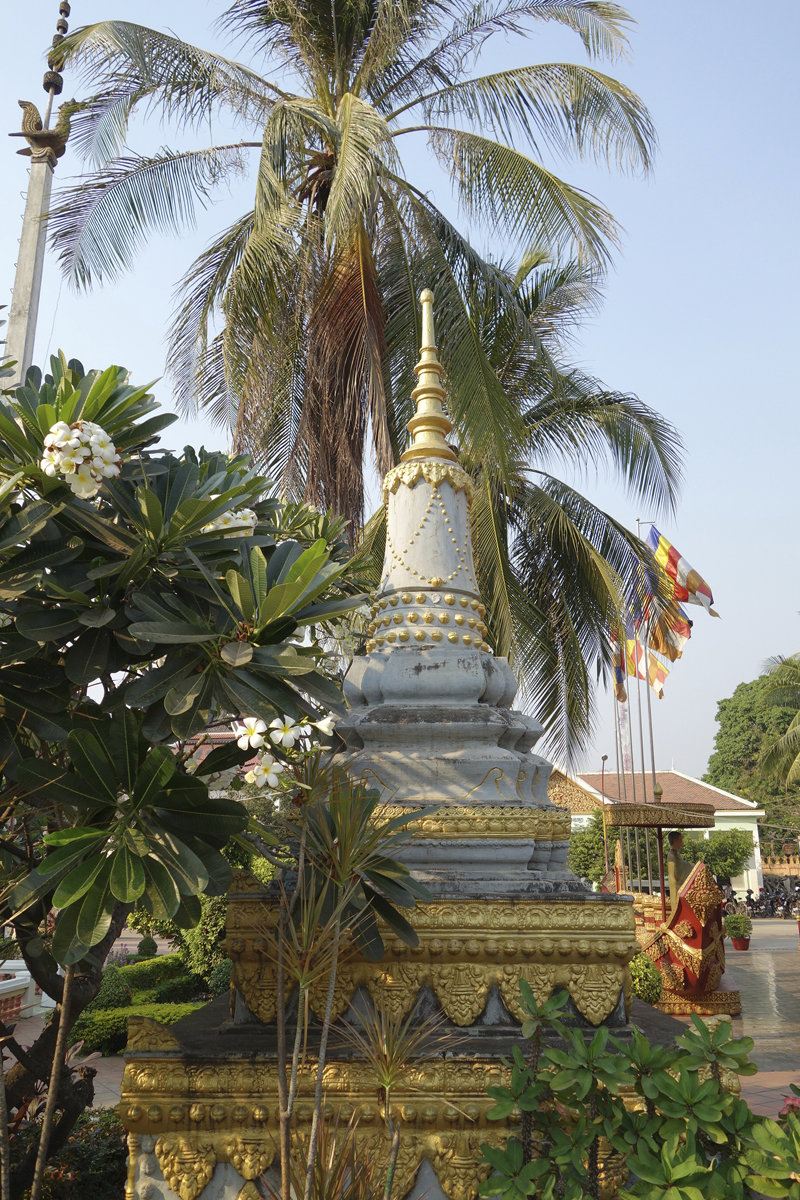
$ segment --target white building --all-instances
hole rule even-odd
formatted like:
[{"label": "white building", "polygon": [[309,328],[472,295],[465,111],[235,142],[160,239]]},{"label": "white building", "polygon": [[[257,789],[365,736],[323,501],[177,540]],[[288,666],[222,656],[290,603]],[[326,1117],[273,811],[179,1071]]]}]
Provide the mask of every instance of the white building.
[{"label": "white building", "polygon": [[[706,838],[710,832],[737,829],[750,833],[753,840],[753,853],[742,874],[731,880],[732,887],[739,893],[751,887],[756,893],[763,884],[763,877],[758,822],[766,813],[754,802],[740,797],[673,769],[656,773],[657,780],[663,790],[661,803],[668,806],[674,804],[685,809],[697,804],[712,805],[715,811],[715,824],[713,830],[707,829],[696,831]],[[585,828],[594,812],[601,807],[601,773],[585,773],[575,775],[561,768],[554,768],[548,790],[553,803],[571,809],[573,829]],[[606,802],[634,799],[630,775],[626,775],[623,795],[618,795],[617,774],[613,770],[605,773],[603,786]],[[643,799],[643,780],[640,772],[635,779],[637,802]],[[651,777],[648,771],[645,780],[647,801],[653,801]]]}]

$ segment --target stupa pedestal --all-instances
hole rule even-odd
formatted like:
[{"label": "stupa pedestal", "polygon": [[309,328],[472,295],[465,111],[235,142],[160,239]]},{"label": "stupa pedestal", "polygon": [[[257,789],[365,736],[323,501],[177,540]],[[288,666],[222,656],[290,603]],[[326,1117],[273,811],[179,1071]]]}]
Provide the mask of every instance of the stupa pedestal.
[{"label": "stupa pedestal", "polygon": [[[630,899],[591,893],[566,869],[571,814],[550,804],[546,791],[551,765],[531,752],[543,729],[535,719],[511,709],[517,683],[507,661],[493,657],[487,638],[486,613],[475,579],[469,519],[472,485],[444,438],[449,431],[433,337],[432,294],[423,292],[423,342],[410,449],[385,481],[387,540],[385,565],[373,608],[367,655],[355,659],[344,683],[349,712],[337,725],[343,759],[381,790],[386,815],[426,809],[402,857],[433,894],[433,902],[418,905],[411,918],[420,942],[414,949],[389,935],[381,963],[346,954],[337,976],[333,1015],[347,1022],[361,1004],[382,1001],[394,1013],[441,1011],[461,1042],[445,1055],[416,1059],[392,1101],[402,1128],[394,1197],[471,1200],[490,1168],[481,1162],[481,1144],[502,1145],[511,1133],[511,1124],[487,1121],[488,1086],[502,1083],[508,1073],[501,1060],[521,1038],[518,984],[524,978],[541,1002],[560,986],[569,993],[568,1020],[589,1029],[603,1023],[625,1030],[631,997],[628,963],[638,949]],[[131,1030],[120,1112],[136,1143],[137,1165],[130,1181],[130,1200],[256,1200],[254,1181],[278,1155],[275,969],[265,931],[277,922],[277,905],[269,890],[240,872],[228,902],[227,949],[234,964],[231,1014],[217,1001],[168,1030],[141,1021]],[[380,1098],[368,1064],[338,1047],[334,1036],[325,1071],[326,1116],[345,1124],[359,1112],[358,1140],[374,1149],[389,1149]],[[311,1122],[315,1064],[312,1058],[300,1076],[295,1122],[302,1135]],[[323,980],[310,997],[312,1011],[321,1018],[328,984]]]}]

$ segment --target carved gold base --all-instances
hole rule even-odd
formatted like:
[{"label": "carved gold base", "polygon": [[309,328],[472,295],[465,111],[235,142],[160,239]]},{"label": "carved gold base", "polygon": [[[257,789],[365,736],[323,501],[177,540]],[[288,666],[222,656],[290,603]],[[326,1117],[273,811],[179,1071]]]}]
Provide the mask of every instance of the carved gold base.
[{"label": "carved gold base", "polygon": [[739,1015],[742,1011],[740,991],[732,990],[710,991],[698,996],[688,996],[665,988],[659,1001],[656,1006],[660,1011],[674,1015],[689,1015],[693,1013],[699,1015]]},{"label": "carved gold base", "polygon": [[[518,982],[523,977],[541,1002],[559,985],[567,989],[579,1013],[597,1026],[615,1010],[623,987],[628,1001],[629,974],[626,966],[639,948],[635,940],[632,905],[622,902],[607,903],[588,895],[566,899],[450,900],[417,906],[413,922],[420,944],[412,949],[395,936],[385,936],[386,952],[382,961],[374,964],[351,952],[339,968],[334,996],[333,1018],[343,1015],[359,985],[366,987],[374,999],[383,998],[393,1016],[410,1012],[423,985],[430,986],[450,1021],[459,1026],[471,1026],[483,1012],[490,989],[496,984],[507,1010],[519,1021],[523,1017],[518,1003]],[[273,934],[278,915],[257,882],[239,874],[235,886],[254,890],[232,892],[229,898],[226,950],[234,964],[232,979],[250,1011],[265,1024],[275,1020],[275,948]],[[323,1014],[329,981],[324,976],[310,990],[310,1006],[317,1015]]]},{"label": "carved gold base", "polygon": [[[156,1137],[154,1152],[163,1176],[180,1200],[196,1200],[212,1177],[216,1163],[230,1163],[243,1178],[242,1200],[250,1194],[244,1189],[272,1165],[278,1154],[278,1112],[275,1064],[245,1060],[187,1060],[163,1054],[171,1034],[153,1022],[140,1021],[131,1027],[137,1057],[127,1063],[122,1085],[121,1118],[136,1139],[146,1134]],[[509,1070],[500,1061],[444,1060],[439,1057],[416,1062],[393,1094],[392,1115],[401,1128],[401,1138],[394,1193],[400,1199],[410,1190],[423,1160],[428,1160],[449,1200],[472,1200],[491,1168],[480,1160],[482,1143],[502,1149],[511,1133],[511,1123],[486,1120],[495,1102],[487,1096],[486,1087],[508,1085]],[[355,1110],[359,1113],[357,1143],[382,1160],[390,1150],[384,1112],[370,1067],[363,1062],[329,1062],[324,1074],[326,1119],[347,1125]],[[314,1076],[312,1063],[300,1075],[296,1111],[299,1136],[307,1136],[313,1111]],[[604,1155],[604,1196],[612,1197],[626,1173],[623,1162],[614,1155]],[[144,1045],[150,1040],[160,1044],[149,1058]]]}]

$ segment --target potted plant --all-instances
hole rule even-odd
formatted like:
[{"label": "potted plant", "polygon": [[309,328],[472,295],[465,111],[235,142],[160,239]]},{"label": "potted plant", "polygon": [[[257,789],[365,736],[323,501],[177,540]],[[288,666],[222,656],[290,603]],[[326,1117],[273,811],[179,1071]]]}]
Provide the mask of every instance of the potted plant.
[{"label": "potted plant", "polygon": [[752,929],[752,922],[749,916],[737,913],[726,916],[724,925],[726,936],[732,940],[734,950],[749,950],[750,936]]}]

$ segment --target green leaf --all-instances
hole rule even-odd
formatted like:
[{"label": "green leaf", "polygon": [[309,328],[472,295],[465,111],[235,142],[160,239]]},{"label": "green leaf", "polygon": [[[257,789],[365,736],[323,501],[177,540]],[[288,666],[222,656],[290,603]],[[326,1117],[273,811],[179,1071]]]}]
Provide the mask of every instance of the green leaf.
[{"label": "green leaf", "polygon": [[145,890],[145,874],[141,858],[131,851],[127,845],[123,845],[113,856],[110,878],[110,890],[117,899],[126,904],[135,902]]},{"label": "green leaf", "polygon": [[52,954],[56,961],[63,965],[70,965],[79,961],[88,949],[79,938],[77,932],[77,925],[80,914],[80,905],[76,903],[66,908],[59,913],[56,919],[55,930],[52,945]]},{"label": "green leaf", "polygon": [[230,667],[237,668],[243,666],[252,660],[254,652],[254,647],[248,642],[229,642],[221,649],[221,657]]},{"label": "green leaf", "polygon": [[111,645],[111,634],[105,628],[93,628],[82,633],[68,650],[64,660],[67,678],[79,686],[85,686],[99,678],[105,670]]},{"label": "green leaf", "polygon": [[229,570],[226,575],[226,581],[232,597],[242,614],[245,621],[250,621],[254,614],[255,610],[252,592],[249,584],[240,573],[234,570]]},{"label": "green leaf", "polygon": [[127,687],[126,697],[129,703],[139,707],[146,707],[155,701],[161,699],[203,660],[204,654],[186,649],[168,652],[163,666],[146,672]]},{"label": "green leaf", "polygon": [[215,640],[219,635],[205,626],[184,621],[147,621],[130,623],[129,632],[136,640],[156,643],[173,644],[193,644]]},{"label": "green leaf", "polygon": [[114,762],[124,790],[131,796],[135,785],[139,763],[139,725],[136,714],[126,707],[114,716],[105,734],[107,748]]},{"label": "green leaf", "polygon": [[159,860],[151,857],[142,860],[146,878],[146,887],[143,896],[152,915],[157,918],[170,918],[175,915],[181,902],[180,892],[172,875]]},{"label": "green leaf", "polygon": [[110,889],[110,879],[112,862],[107,858],[94,883],[82,903],[76,929],[76,936],[83,946],[89,948],[99,943],[105,936],[110,926],[114,905],[114,898]]},{"label": "green leaf", "polygon": [[242,831],[248,823],[247,811],[241,803],[220,796],[211,798],[203,787],[202,794],[188,795],[172,789],[159,800],[158,814],[165,824],[179,832],[184,830],[200,835],[209,834],[228,838]]},{"label": "green leaf", "polygon": [[67,740],[67,746],[70,757],[79,775],[86,780],[92,790],[105,796],[109,802],[115,804],[117,800],[120,782],[116,766],[103,744],[87,729],[77,729],[70,733]]},{"label": "green leaf", "polygon": [[163,513],[160,501],[154,492],[148,488],[138,487],[137,492],[137,498],[143,515],[145,519],[146,527],[152,538],[157,543],[163,532]]},{"label": "green leaf", "polygon": [[19,633],[30,640],[38,642],[62,641],[80,628],[75,610],[59,609],[42,609],[35,611],[29,611],[21,614],[16,621],[16,627]]},{"label": "green leaf", "polygon": [[165,789],[175,772],[175,759],[171,750],[164,746],[156,746],[150,752],[138,774],[132,797],[135,805],[139,809],[152,805],[156,797]]},{"label": "green leaf", "polygon": [[61,909],[73,903],[87,892],[103,867],[107,860],[104,855],[94,855],[86,859],[63,879],[54,893],[52,903],[54,908]]}]

